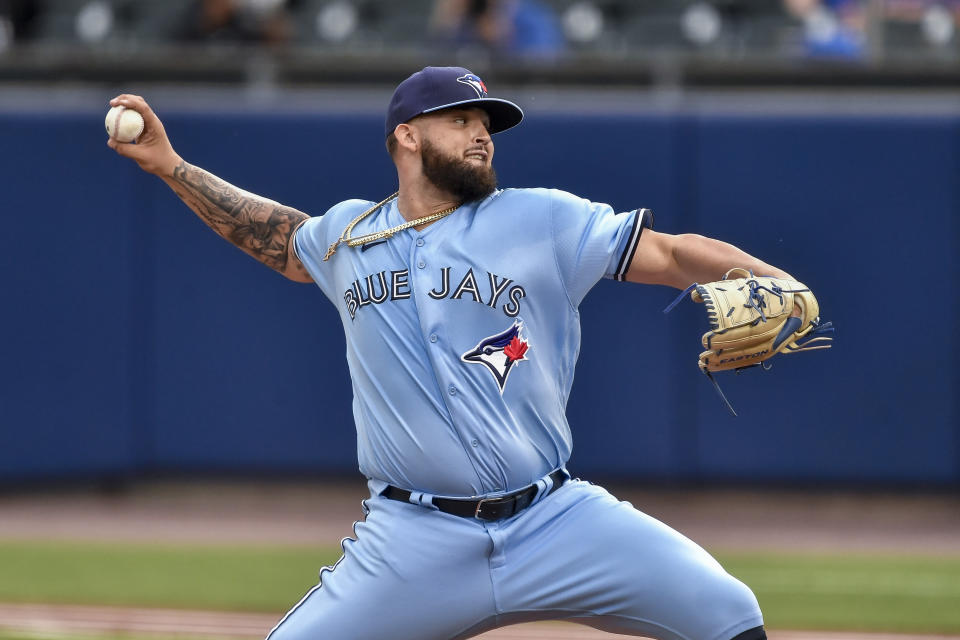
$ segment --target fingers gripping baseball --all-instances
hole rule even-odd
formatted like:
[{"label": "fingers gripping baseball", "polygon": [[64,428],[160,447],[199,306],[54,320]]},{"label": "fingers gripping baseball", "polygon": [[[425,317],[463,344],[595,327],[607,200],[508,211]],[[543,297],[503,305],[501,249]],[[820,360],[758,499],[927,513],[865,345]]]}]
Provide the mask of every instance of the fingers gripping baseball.
[{"label": "fingers gripping baseball", "polygon": [[110,101],[110,107],[122,106],[140,113],[144,121],[144,130],[134,143],[126,143],[110,138],[107,143],[109,147],[115,150],[118,154],[133,160],[145,171],[159,175],[170,175],[181,159],[174,151],[160,120],[142,97],[129,94],[121,94]]}]

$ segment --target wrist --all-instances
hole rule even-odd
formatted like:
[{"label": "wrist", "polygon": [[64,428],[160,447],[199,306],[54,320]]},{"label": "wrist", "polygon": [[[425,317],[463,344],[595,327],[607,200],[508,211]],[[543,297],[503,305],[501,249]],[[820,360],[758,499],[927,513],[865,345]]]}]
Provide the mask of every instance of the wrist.
[{"label": "wrist", "polygon": [[769,269],[769,275],[775,278],[787,280],[794,280],[794,278],[788,273],[779,269]]},{"label": "wrist", "polygon": [[170,156],[161,163],[160,162],[155,173],[158,177],[165,178],[172,178],[177,167],[179,167],[184,161],[179,155],[173,152]]}]

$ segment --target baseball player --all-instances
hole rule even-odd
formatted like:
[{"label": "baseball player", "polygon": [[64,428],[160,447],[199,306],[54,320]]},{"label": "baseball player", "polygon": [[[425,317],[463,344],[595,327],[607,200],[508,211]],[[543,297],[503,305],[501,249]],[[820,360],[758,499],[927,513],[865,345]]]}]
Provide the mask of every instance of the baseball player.
[{"label": "baseball player", "polygon": [[315,283],[340,312],[353,386],[359,468],[368,480],[370,497],[338,564],[320,572],[320,582],[271,630],[270,640],[360,639],[435,640],[471,637],[496,627],[531,620],[566,619],[611,632],[670,640],[758,640],[766,637],[755,595],[692,541],[595,485],[572,477],[565,466],[571,452],[571,430],[564,415],[580,343],[579,303],[600,278],[685,288],[692,282],[712,281],[734,266],[780,277],[790,276],[728,244],[696,235],[671,235],[652,231],[653,214],[645,208],[621,213],[556,189],[497,189],[492,135],[519,124],[524,114],[513,102],[488,96],[484,81],[463,67],[427,67],[398,85],[386,112],[385,144],[397,168],[399,191],[381,201],[347,200],[317,218],[242,190],[181,159],[173,149],[158,118],[140,96],[121,95],[110,102],[140,111],[147,124],[137,145],[108,141],[108,146],[161,178],[214,231],[263,263],[295,281]]}]

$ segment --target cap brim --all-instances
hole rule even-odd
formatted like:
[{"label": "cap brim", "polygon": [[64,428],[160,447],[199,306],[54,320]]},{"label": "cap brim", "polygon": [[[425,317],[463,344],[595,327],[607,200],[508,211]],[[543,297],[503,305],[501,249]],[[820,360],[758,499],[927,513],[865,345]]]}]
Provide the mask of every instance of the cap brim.
[{"label": "cap brim", "polygon": [[495,134],[516,126],[522,121],[524,115],[519,106],[507,100],[495,98],[479,98],[460,101],[439,106],[424,111],[421,113],[431,113],[448,108],[468,106],[479,107],[486,111],[490,118],[489,134]]}]

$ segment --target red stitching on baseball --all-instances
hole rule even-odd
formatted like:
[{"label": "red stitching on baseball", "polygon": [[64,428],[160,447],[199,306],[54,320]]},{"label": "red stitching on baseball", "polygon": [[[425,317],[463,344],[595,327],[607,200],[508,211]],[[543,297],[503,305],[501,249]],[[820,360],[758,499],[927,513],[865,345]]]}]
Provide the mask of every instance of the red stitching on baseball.
[{"label": "red stitching on baseball", "polygon": [[120,106],[120,107],[116,114],[115,119],[113,137],[114,139],[119,141],[118,136],[119,132],[120,120],[122,114],[126,109],[126,107]]}]

